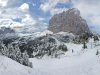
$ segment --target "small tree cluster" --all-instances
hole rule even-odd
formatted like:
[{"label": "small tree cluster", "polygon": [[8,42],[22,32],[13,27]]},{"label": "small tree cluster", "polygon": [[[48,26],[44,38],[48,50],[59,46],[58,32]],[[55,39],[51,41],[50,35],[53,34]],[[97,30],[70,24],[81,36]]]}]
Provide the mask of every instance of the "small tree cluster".
[{"label": "small tree cluster", "polygon": [[[54,46],[57,46],[55,39],[51,37],[49,35],[45,35],[47,36],[40,37],[33,40],[31,40],[27,43],[22,43],[24,44],[19,45],[22,52],[24,52],[26,49],[29,56],[30,57],[33,55],[33,57],[35,57],[39,58],[37,57],[41,58],[46,54],[51,55],[52,50],[56,47]],[[33,53],[34,54],[32,54],[32,53]]]},{"label": "small tree cluster", "polygon": [[97,37],[95,34],[94,39],[95,42],[96,40],[99,41],[98,35]]},{"label": "small tree cluster", "polygon": [[59,45],[58,49],[64,51],[64,52],[68,51],[67,46],[66,47],[63,43],[63,45]]},{"label": "small tree cluster", "polygon": [[12,44],[8,44],[7,48],[3,43],[1,40],[0,45],[0,52],[4,55],[22,64],[26,66],[28,66],[32,68],[32,62],[29,62],[29,60],[28,56],[27,51],[24,51],[23,55],[20,50],[18,45],[17,44],[14,48]]},{"label": "small tree cluster", "polygon": [[77,44],[81,43],[88,42],[88,39],[91,38],[92,38],[93,34],[91,33],[87,33],[89,32],[82,34],[78,36],[73,39],[73,42]]}]

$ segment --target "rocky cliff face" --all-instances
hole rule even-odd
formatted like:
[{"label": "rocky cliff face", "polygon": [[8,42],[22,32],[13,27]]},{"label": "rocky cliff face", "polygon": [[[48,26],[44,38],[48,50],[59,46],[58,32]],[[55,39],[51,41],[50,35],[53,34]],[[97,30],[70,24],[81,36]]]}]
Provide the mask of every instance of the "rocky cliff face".
[{"label": "rocky cliff face", "polygon": [[90,31],[87,24],[85,20],[81,18],[83,17],[80,16],[80,11],[78,9],[72,8],[73,9],[69,9],[69,10],[65,12],[64,10],[62,13],[56,14],[50,19],[49,24],[48,30],[52,31],[54,33],[60,32],[61,31],[68,32],[78,35],[82,34],[80,33],[90,32]]}]

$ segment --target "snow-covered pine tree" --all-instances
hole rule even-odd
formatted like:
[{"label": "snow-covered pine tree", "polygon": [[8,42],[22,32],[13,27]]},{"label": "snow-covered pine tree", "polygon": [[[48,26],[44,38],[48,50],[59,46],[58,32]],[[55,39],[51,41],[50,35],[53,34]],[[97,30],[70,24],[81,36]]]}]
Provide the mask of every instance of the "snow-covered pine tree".
[{"label": "snow-covered pine tree", "polygon": [[10,57],[10,49],[9,51],[10,47],[10,44],[8,44],[7,47],[8,51],[7,56]]},{"label": "snow-covered pine tree", "polygon": [[18,45],[15,46],[15,49],[12,44],[8,44],[7,48],[3,43],[4,42],[0,41],[0,52],[4,55],[14,60],[15,60],[20,63],[24,65],[28,66],[32,68],[33,67],[32,62],[29,62],[29,58],[27,57],[29,57],[26,50],[24,51],[23,56],[22,58],[21,55],[22,54],[20,50]]},{"label": "snow-covered pine tree", "polygon": [[32,68],[33,68],[32,62],[28,62],[28,66]]},{"label": "snow-covered pine tree", "polygon": [[23,54],[23,65],[29,66],[28,65],[29,60],[28,57],[29,57],[26,50],[25,50]]},{"label": "snow-covered pine tree", "polygon": [[0,51],[3,55],[7,56],[7,47],[4,45],[2,39],[0,42]]},{"label": "snow-covered pine tree", "polygon": [[32,68],[33,67],[32,62],[29,62],[29,58],[27,57],[29,57],[26,50],[25,50],[23,54],[23,59],[21,59],[21,63],[26,66],[28,66]]},{"label": "snow-covered pine tree", "polygon": [[1,53],[6,56],[7,56],[8,50],[6,46],[5,45],[2,49]]},{"label": "snow-covered pine tree", "polygon": [[2,52],[4,45],[2,39],[0,42],[0,51],[2,54]]},{"label": "snow-covered pine tree", "polygon": [[16,61],[20,63],[21,57],[21,52],[18,45],[15,46],[16,57]]},{"label": "snow-covered pine tree", "polygon": [[15,54],[16,56],[14,48],[12,44],[8,44],[8,57],[13,59],[14,61],[16,58],[16,57]]}]

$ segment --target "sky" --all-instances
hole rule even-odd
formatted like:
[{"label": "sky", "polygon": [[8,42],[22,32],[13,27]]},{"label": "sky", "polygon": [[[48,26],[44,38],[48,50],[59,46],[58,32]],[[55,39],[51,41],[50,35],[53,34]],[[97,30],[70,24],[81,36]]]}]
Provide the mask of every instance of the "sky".
[{"label": "sky", "polygon": [[47,28],[48,27],[50,18],[55,14],[57,14],[61,12],[66,11],[69,9],[73,8],[77,8],[80,11],[82,18],[86,20],[88,25],[91,30],[92,31],[98,33],[100,33],[100,0],[0,0],[0,27],[4,26],[6,27],[10,27],[14,29],[18,32],[25,33],[31,33],[45,31]]}]

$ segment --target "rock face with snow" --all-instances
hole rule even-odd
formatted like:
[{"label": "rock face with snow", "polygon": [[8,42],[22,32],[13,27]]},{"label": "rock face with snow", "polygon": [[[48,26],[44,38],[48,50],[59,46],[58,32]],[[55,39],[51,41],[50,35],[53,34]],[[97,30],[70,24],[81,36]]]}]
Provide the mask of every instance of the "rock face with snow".
[{"label": "rock face with snow", "polygon": [[13,29],[4,27],[1,27],[0,32],[0,34],[12,33],[16,33],[15,32]]},{"label": "rock face with snow", "polygon": [[69,9],[69,10],[65,12],[64,10],[62,13],[56,14],[50,19],[49,24],[48,30],[52,31],[54,33],[61,32],[59,31],[69,32],[74,34],[79,35],[82,33],[86,32],[90,32],[90,31],[87,24],[86,20],[83,19],[80,15],[80,11],[78,9],[72,8],[73,9]]}]

